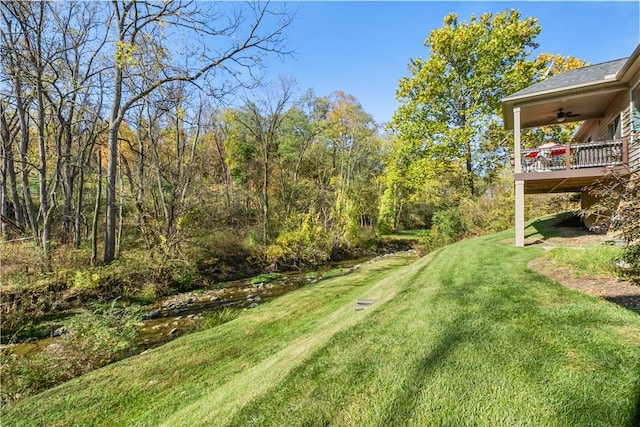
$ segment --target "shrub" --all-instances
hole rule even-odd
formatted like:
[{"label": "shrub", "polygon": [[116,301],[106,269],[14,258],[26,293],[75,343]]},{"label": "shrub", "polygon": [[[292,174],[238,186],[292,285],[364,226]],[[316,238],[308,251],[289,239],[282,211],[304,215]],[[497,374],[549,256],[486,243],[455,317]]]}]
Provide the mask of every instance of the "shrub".
[{"label": "shrub", "polygon": [[430,229],[420,234],[419,239],[419,244],[423,253],[427,253],[461,239],[467,231],[467,227],[461,211],[458,206],[454,206],[435,212],[432,218],[432,224]]},{"label": "shrub", "polygon": [[582,217],[593,216],[597,227],[602,230],[610,230],[619,234],[627,244],[622,258],[626,265],[621,274],[634,281],[640,282],[640,202],[640,173],[635,173],[628,177],[622,176],[611,170],[604,178],[584,190],[599,200],[595,205],[581,211]]},{"label": "shrub", "polygon": [[212,328],[236,319],[240,315],[240,311],[236,309],[226,307],[221,310],[216,311],[208,315],[197,323],[197,330],[204,330]]},{"label": "shrub", "polygon": [[98,309],[92,313],[77,315],[64,324],[68,333],[57,339],[56,342],[31,355],[23,356],[10,355],[3,357],[0,366],[0,374],[2,378],[1,402],[16,400],[38,392],[129,355],[135,350],[138,331],[136,324],[139,320],[140,309],[136,307],[119,308],[114,303],[107,307]]},{"label": "shrub", "polygon": [[331,243],[321,224],[317,215],[312,212],[302,215],[297,226],[283,230],[278,236],[273,243],[266,247],[264,251],[264,255],[267,262],[272,268],[277,269],[278,266],[285,265],[289,267],[299,267],[303,265],[315,265],[324,262],[329,258],[331,250]]},{"label": "shrub", "polygon": [[273,281],[281,278],[285,276],[284,275],[283,273],[272,272],[274,273],[268,273],[262,274],[252,278],[249,282],[254,285],[261,283],[269,283]]},{"label": "shrub", "polygon": [[95,288],[99,286],[100,282],[100,275],[95,273],[91,274],[90,272],[77,270],[74,275],[73,279],[71,281],[71,287],[80,289],[87,288]]}]

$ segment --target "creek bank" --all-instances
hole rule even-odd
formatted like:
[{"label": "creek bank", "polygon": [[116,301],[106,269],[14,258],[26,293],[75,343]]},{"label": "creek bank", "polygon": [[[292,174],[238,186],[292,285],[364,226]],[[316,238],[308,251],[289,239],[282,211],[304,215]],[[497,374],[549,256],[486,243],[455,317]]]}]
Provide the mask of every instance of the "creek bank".
[{"label": "creek bank", "polygon": [[[405,251],[387,253],[369,258],[327,264],[318,270],[306,272],[286,272],[271,280],[258,281],[262,276],[220,283],[215,287],[191,291],[160,298],[143,307],[139,323],[140,335],[138,344],[140,351],[158,346],[197,328],[199,322],[211,313],[225,309],[242,310],[252,309],[263,303],[305,286],[314,284],[323,279],[348,275],[363,266]],[[30,339],[26,341],[2,346],[5,352],[20,355],[26,355],[54,342],[54,335],[62,335],[65,331],[61,324],[49,323],[47,327],[51,330],[50,334],[39,339]]]},{"label": "creek bank", "polygon": [[[88,286],[77,286],[73,280],[49,279],[28,287],[2,289],[2,297],[0,301],[0,344],[11,342],[22,342],[49,337],[65,318],[84,308],[117,300],[126,305],[137,304],[146,304],[153,300],[198,289],[204,290],[228,287],[230,282],[269,272],[266,268],[248,258],[236,259],[226,258],[197,263],[195,270],[185,273],[179,267],[176,271],[144,270],[131,271],[125,274],[106,275]],[[383,254],[409,250],[414,242],[389,239],[376,239],[374,243],[368,250],[356,249],[350,252],[335,250],[329,263],[319,266],[308,266],[309,269],[326,269],[336,265],[352,263]],[[302,271],[289,266],[289,270],[281,268],[281,272],[294,275]]]},{"label": "creek bank", "polygon": [[163,298],[145,307],[140,323],[141,331],[141,349],[147,349],[159,345],[196,328],[197,324],[210,313],[228,308],[229,309],[244,310],[256,308],[261,304],[297,289],[314,284],[323,279],[348,275],[363,266],[397,254],[400,252],[392,252],[363,260],[353,260],[346,262],[327,264],[321,271],[305,272],[289,272],[271,281],[257,281],[253,279],[238,280],[224,283],[224,287],[211,289],[192,291]]}]

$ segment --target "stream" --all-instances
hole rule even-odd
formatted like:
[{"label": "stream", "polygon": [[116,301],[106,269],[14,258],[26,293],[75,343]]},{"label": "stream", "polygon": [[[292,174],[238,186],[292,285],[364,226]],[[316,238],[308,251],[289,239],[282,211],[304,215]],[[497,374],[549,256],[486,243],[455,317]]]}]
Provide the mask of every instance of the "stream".
[{"label": "stream", "polygon": [[[260,281],[256,277],[218,283],[216,288],[197,290],[161,298],[143,307],[143,314],[139,323],[140,330],[139,345],[141,351],[161,345],[196,328],[199,322],[209,314],[227,308],[239,310],[252,309],[265,302],[307,285],[312,284],[323,278],[341,276],[351,273],[362,265],[398,253],[394,252],[383,255],[331,263],[312,271],[283,272],[276,279]],[[55,336],[21,343],[3,345],[0,349],[7,353],[24,356],[41,349],[55,341]]]}]

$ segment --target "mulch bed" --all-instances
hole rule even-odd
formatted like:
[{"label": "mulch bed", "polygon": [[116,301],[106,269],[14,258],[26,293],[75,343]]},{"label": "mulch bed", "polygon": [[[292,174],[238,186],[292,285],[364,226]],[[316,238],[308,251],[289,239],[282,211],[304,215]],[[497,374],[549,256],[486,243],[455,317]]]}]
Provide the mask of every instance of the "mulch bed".
[{"label": "mulch bed", "polygon": [[640,286],[628,281],[623,281],[610,276],[586,276],[576,277],[570,268],[556,265],[555,266],[552,260],[544,258],[540,258],[531,261],[528,266],[534,271],[552,278],[563,285],[591,295],[597,296],[619,305],[640,314]]}]

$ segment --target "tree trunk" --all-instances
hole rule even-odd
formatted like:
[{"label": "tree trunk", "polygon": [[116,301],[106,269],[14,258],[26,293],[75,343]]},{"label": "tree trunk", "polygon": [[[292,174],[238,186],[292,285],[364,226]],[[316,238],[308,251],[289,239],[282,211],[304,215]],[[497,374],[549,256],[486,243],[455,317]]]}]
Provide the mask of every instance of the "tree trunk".
[{"label": "tree trunk", "polygon": [[145,152],[144,139],[140,135],[138,143],[138,154],[139,158],[137,175],[138,183],[135,203],[137,211],[138,219],[137,218],[138,226],[144,235],[147,233],[144,215],[144,208],[143,204],[144,200],[144,190],[145,168],[144,162],[145,158]]},{"label": "tree trunk", "polygon": [[2,153],[4,165],[3,175],[4,183],[7,187],[5,190],[7,199],[6,200],[8,209],[8,197],[10,196],[14,214],[14,222],[18,228],[24,230],[24,217],[22,208],[18,194],[15,167],[13,146],[14,142],[10,121],[13,122],[13,119],[7,121],[3,110],[0,114],[0,129],[3,151]]},{"label": "tree trunk", "polygon": [[114,97],[109,121],[108,142],[107,177],[106,200],[106,220],[104,248],[104,263],[109,264],[115,259],[116,247],[116,212],[117,214],[116,197],[117,163],[119,150],[118,149],[118,137],[119,129],[122,119],[120,112],[120,107],[122,95],[122,88],[123,78],[122,69],[116,65],[114,82],[115,84]]},{"label": "tree trunk", "polygon": [[97,260],[98,220],[101,206],[102,182],[102,160],[101,151],[99,148],[97,151],[97,176],[96,195],[95,199],[94,212],[92,224],[92,251],[91,264],[96,266]]},{"label": "tree trunk", "polygon": [[0,156],[2,156],[3,161],[0,167],[0,237],[8,240],[7,225],[3,219],[8,217],[8,198],[6,181],[7,175],[7,156],[5,153],[5,145],[3,140],[0,152]]},{"label": "tree trunk", "polygon": [[116,215],[117,211],[116,200],[117,159],[118,151],[118,142],[117,138],[118,130],[115,124],[110,124],[108,146],[106,196],[106,215],[104,249],[104,263],[109,264],[115,259],[116,243]]},{"label": "tree trunk", "polygon": [[16,174],[15,170],[13,148],[9,147],[7,154],[7,173],[9,186],[13,207],[15,223],[20,229],[25,230],[25,223],[22,204],[21,206],[19,195],[18,195]]},{"label": "tree trunk", "polygon": [[[42,218],[41,247],[43,252],[44,262],[44,269],[47,273],[52,270],[51,261],[51,214],[47,181],[47,151],[45,121],[45,109],[43,79],[44,72],[42,62],[42,45],[41,40],[42,34],[38,31],[37,38],[38,58],[34,61],[37,69],[36,82],[36,95],[38,111],[37,116],[38,147],[39,153],[39,193],[40,211]],[[43,6],[41,3],[40,12],[40,22],[42,22]]]},{"label": "tree trunk", "polygon": [[471,141],[467,140],[465,142],[465,148],[466,152],[465,154],[466,172],[466,176],[467,186],[469,190],[469,194],[472,196],[475,194],[472,159],[472,152]]},{"label": "tree trunk", "polygon": [[74,222],[74,237],[73,241],[76,248],[80,247],[82,235],[81,233],[82,217],[82,210],[84,190],[84,168],[85,167],[81,166],[78,176],[77,194],[75,215]]},{"label": "tree trunk", "polygon": [[269,212],[269,200],[268,196],[269,176],[269,144],[265,141],[264,158],[264,163],[263,186],[262,190],[263,202],[263,234],[262,238],[263,242],[263,245],[267,245],[268,230]]},{"label": "tree trunk", "polygon": [[124,220],[123,215],[124,198],[123,177],[123,169],[121,166],[119,169],[119,178],[120,196],[118,214],[118,226],[116,238],[116,254],[119,258],[121,247],[121,241],[123,229]]},{"label": "tree trunk", "polygon": [[229,169],[229,168],[225,160],[226,159],[226,155],[222,148],[222,144],[220,136],[216,133],[214,136],[214,141],[217,153],[222,176],[224,183],[224,193],[225,207],[229,209],[231,205],[232,183],[231,175]]},{"label": "tree trunk", "polygon": [[20,176],[21,180],[22,197],[26,213],[26,220],[31,229],[32,233],[36,239],[39,235],[39,230],[30,190],[29,167],[31,163],[29,157],[29,130],[27,106],[26,107],[22,93],[22,84],[19,77],[15,75],[14,82],[17,94],[16,99],[16,109],[18,116],[20,135],[20,146],[19,146],[21,166],[21,172]]},{"label": "tree trunk", "polygon": [[64,128],[64,150],[62,154],[62,185],[64,200],[63,204],[62,227],[62,242],[67,243],[70,239],[74,226],[74,222],[72,213],[73,209],[73,199],[75,179],[77,174],[74,167],[71,163],[72,132],[71,121],[74,114],[73,107],[70,109],[69,120],[60,121]]}]

